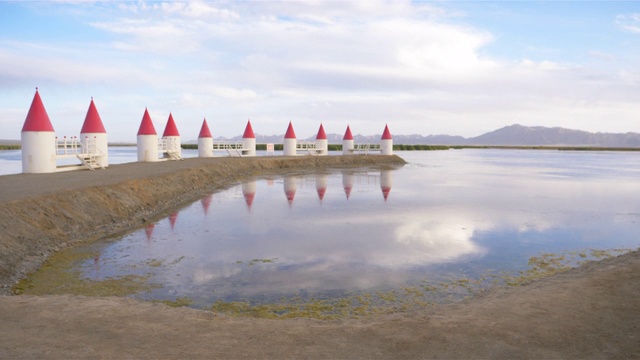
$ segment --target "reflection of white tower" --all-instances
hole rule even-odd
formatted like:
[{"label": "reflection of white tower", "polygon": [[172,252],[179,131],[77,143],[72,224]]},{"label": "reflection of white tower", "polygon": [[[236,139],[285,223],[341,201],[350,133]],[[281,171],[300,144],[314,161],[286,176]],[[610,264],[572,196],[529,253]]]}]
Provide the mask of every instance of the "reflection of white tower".
[{"label": "reflection of white tower", "polygon": [[382,191],[385,202],[386,202],[388,197],[391,190],[393,180],[392,179],[392,170],[381,170],[380,173],[380,183],[381,191]]},{"label": "reflection of white tower", "polygon": [[213,157],[213,139],[210,130],[206,121],[206,119],[204,119],[198,138],[198,157]]},{"label": "reflection of white tower", "polygon": [[354,148],[354,140],[349,126],[348,125],[343,138],[343,142],[342,149],[343,155],[349,155],[353,154]]},{"label": "reflection of white tower", "polygon": [[322,201],[327,190],[328,176],[327,174],[317,174],[316,177],[316,188],[319,200]]},{"label": "reflection of white tower", "polygon": [[393,143],[391,134],[388,128],[388,125],[385,125],[385,128],[383,134],[381,138],[381,154],[384,155],[392,155],[393,153]]},{"label": "reflection of white tower", "polygon": [[22,173],[51,173],[56,171],[56,139],[54,130],[36,87],[36,92],[22,129],[21,136]]},{"label": "reflection of white tower", "polygon": [[91,100],[90,105],[80,132],[80,141],[90,149],[93,145],[97,151],[95,151],[99,156],[97,159],[97,164],[102,167],[108,167],[108,145],[107,134],[92,97]]},{"label": "reflection of white tower", "polygon": [[[170,114],[162,137],[166,144],[166,151],[170,152],[178,157],[181,157],[181,144],[180,135],[174,120],[171,113]],[[164,157],[170,157],[167,153]]]},{"label": "reflection of white tower", "polygon": [[286,133],[284,138],[283,145],[283,156],[295,156],[296,154],[297,139],[291,122],[290,122]]},{"label": "reflection of white tower", "polygon": [[257,182],[256,180],[252,180],[250,181],[244,182],[242,185],[242,190],[248,210],[251,210],[252,205],[255,197],[257,186]]},{"label": "reflection of white tower", "polygon": [[145,111],[137,136],[137,154],[139,162],[151,162],[158,161],[158,141],[157,134],[147,109],[145,107]]},{"label": "reflection of white tower", "polygon": [[322,124],[321,124],[319,128],[319,130],[316,137],[316,144],[317,154],[320,155],[327,155],[328,153],[328,142],[326,134]]},{"label": "reflection of white tower", "polygon": [[243,152],[243,156],[256,156],[256,138],[251,125],[250,120],[248,120],[243,136],[243,149],[248,149]]},{"label": "reflection of white tower", "polygon": [[290,206],[292,205],[294,200],[297,189],[297,180],[295,177],[291,176],[287,176],[285,177],[284,178],[284,191],[288,202]]},{"label": "reflection of white tower", "polygon": [[354,173],[350,171],[344,171],[342,175],[342,177],[343,187],[347,198],[348,200],[353,187],[354,181]]}]

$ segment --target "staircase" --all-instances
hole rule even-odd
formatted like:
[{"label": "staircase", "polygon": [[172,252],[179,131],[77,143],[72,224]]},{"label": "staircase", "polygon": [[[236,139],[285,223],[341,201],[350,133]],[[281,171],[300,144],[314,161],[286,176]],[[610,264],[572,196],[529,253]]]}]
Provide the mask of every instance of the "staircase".
[{"label": "staircase", "polygon": [[166,152],[170,159],[171,158],[173,160],[182,160],[184,159],[180,156],[178,151],[171,150],[167,150]]},{"label": "staircase", "polygon": [[99,168],[104,169],[104,167],[100,165],[98,161],[96,156],[92,154],[76,154],[76,157],[80,160],[81,164],[91,170],[96,170],[94,169]]}]

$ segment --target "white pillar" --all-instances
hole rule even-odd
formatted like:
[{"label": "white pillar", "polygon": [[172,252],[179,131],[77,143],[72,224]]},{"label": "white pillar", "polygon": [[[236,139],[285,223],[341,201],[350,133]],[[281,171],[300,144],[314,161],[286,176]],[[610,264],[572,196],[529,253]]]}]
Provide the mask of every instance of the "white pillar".
[{"label": "white pillar", "polygon": [[345,155],[352,155],[354,152],[354,140],[349,126],[348,125],[343,138],[342,149],[342,154]]},{"label": "white pillar", "polygon": [[81,133],[79,141],[81,141],[84,146],[89,146],[92,142],[97,150],[95,154],[101,156],[97,158],[98,165],[102,167],[108,167],[109,164],[108,159],[108,141],[106,133]]},{"label": "white pillar", "polygon": [[[167,151],[171,151],[176,154],[180,157],[182,156],[181,147],[181,143],[180,136],[164,136],[163,138],[166,142],[167,147]],[[164,157],[170,157],[166,153]]]},{"label": "white pillar", "polygon": [[206,119],[204,119],[201,128],[198,138],[198,157],[214,157],[213,150],[213,139],[209,128]]},{"label": "white pillar", "polygon": [[387,125],[386,124],[383,134],[381,138],[381,154],[384,155],[392,155],[393,153],[393,142],[392,137]]},{"label": "white pillar", "polygon": [[297,139],[291,122],[290,122],[286,133],[284,138],[283,145],[283,156],[296,156]]},{"label": "white pillar", "polygon": [[212,157],[214,156],[213,151],[213,138],[211,137],[200,137],[202,138],[198,138],[198,156],[201,157]]},{"label": "white pillar", "polygon": [[243,138],[243,149],[247,149],[243,152],[243,156],[256,156],[256,139],[254,138]]},{"label": "white pillar", "polygon": [[139,162],[154,162],[159,160],[158,153],[158,140],[157,135],[137,135],[137,156]]},{"label": "white pillar", "polygon": [[22,131],[21,136],[22,173],[51,173],[56,172],[56,138],[54,132],[44,131]]},{"label": "white pillar", "polygon": [[328,142],[327,137],[322,124],[321,124],[315,140],[316,150],[317,154],[320,155],[326,156],[328,153]]},{"label": "white pillar", "polygon": [[245,149],[243,152],[243,156],[256,156],[256,139],[251,124],[249,119],[243,134],[243,149]]}]

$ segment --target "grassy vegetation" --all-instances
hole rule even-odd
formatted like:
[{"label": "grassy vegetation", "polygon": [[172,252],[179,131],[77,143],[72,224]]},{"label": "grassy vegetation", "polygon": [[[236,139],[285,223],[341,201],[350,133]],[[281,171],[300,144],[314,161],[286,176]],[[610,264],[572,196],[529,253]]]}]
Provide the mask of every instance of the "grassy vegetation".
[{"label": "grassy vegetation", "polygon": [[19,150],[21,149],[21,145],[0,145],[0,150]]}]

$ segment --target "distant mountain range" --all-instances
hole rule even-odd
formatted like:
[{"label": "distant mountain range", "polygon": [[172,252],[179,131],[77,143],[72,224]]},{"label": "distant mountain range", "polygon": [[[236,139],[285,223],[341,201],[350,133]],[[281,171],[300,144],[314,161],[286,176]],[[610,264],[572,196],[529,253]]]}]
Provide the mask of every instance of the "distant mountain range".
[{"label": "distant mountain range", "polygon": [[[640,148],[640,133],[629,132],[625,133],[594,133],[557,127],[552,128],[538,126],[530,127],[515,124],[475,137],[466,138],[461,136],[441,135],[421,135],[417,134],[407,135],[393,134],[394,144],[417,145],[473,145],[488,146],[492,145],[501,146],[573,146],[625,148]],[[282,143],[284,135],[274,135],[268,136],[256,134],[256,143]],[[376,143],[380,141],[381,134],[367,136],[355,135],[354,139],[356,143]],[[326,135],[330,144],[341,144],[343,135],[334,133]],[[19,144],[19,140],[0,140],[0,144]],[[217,140],[241,140],[241,135],[233,138],[217,138]],[[197,143],[196,139],[184,142],[187,143]],[[304,140],[315,140],[314,136]]]},{"label": "distant mountain range", "polygon": [[[558,127],[551,128],[538,126],[531,127],[514,124],[476,137],[465,138],[461,136],[441,135],[429,135],[425,136],[416,134],[408,135],[393,135],[394,144],[416,145],[420,144],[433,145],[486,145],[509,146],[575,146],[640,148],[640,133],[593,133],[585,131],[567,129]],[[256,134],[256,143],[282,143],[283,135],[277,135],[267,136]],[[381,134],[368,136],[354,135],[355,143],[374,143],[379,142]],[[332,144],[342,144],[342,134],[327,134],[328,142]],[[241,140],[241,135],[232,139],[224,140]],[[304,140],[315,140],[314,136]]]}]

